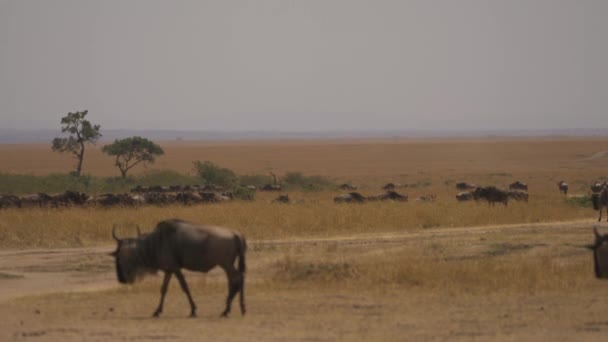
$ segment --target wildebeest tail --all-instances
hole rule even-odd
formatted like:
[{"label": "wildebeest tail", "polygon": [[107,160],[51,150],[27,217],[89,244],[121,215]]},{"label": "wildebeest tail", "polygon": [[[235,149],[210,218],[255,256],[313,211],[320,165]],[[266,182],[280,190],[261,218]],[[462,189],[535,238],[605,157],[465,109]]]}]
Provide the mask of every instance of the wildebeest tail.
[{"label": "wildebeest tail", "polygon": [[237,235],[235,235],[234,239],[236,246],[237,250],[238,264],[238,271],[243,274],[246,270],[246,266],[245,255],[247,247],[245,238],[241,236]]}]

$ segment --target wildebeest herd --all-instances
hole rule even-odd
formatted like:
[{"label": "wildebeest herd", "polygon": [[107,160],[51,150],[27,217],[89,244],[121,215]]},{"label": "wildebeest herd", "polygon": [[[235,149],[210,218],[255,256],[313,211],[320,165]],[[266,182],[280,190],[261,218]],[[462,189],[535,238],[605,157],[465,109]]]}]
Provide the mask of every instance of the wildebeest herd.
[{"label": "wildebeest herd", "polygon": [[528,192],[528,185],[519,181],[517,181],[509,185],[509,190],[500,189],[495,186],[476,186],[476,185],[464,182],[455,184],[458,190],[469,190],[467,191],[461,192],[456,195],[456,199],[459,201],[480,200],[486,200],[488,204],[493,206],[496,203],[501,203],[507,207],[509,199],[528,202],[529,197]]}]

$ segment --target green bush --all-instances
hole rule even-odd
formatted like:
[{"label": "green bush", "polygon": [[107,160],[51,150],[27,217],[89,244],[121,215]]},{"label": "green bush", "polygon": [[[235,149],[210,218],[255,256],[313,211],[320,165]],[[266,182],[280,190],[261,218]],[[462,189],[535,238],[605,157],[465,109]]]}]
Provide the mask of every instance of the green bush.
[{"label": "green bush", "polygon": [[248,200],[254,200],[255,198],[256,191],[242,186],[237,186],[233,191],[233,196],[235,199]]},{"label": "green bush", "polygon": [[227,168],[223,168],[216,165],[209,161],[194,161],[193,164],[196,173],[200,178],[204,184],[216,185],[221,186],[225,188],[233,188],[237,183],[237,177],[235,173],[231,170]]}]

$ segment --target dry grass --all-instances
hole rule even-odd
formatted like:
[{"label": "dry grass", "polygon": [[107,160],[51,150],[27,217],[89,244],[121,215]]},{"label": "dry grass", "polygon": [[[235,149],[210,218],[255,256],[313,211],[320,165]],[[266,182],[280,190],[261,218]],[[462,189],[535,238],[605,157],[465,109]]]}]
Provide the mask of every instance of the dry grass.
[{"label": "dry grass", "polygon": [[[194,159],[208,160],[233,169],[239,174],[296,171],[333,177],[337,181],[352,181],[359,185],[362,193],[369,195],[382,193],[380,186],[388,181],[411,185],[398,191],[409,195],[411,199],[421,195],[433,194],[439,196],[436,203],[370,203],[363,205],[336,205],[331,201],[338,191],[290,193],[290,197],[303,202],[295,205],[277,205],[269,203],[277,194],[259,194],[254,203],[238,202],[222,205],[203,205],[191,207],[170,206],[165,208],[149,207],[138,209],[3,210],[0,214],[0,247],[6,248],[43,246],[52,247],[89,245],[108,242],[110,228],[114,223],[125,227],[136,224],[150,230],[159,220],[175,217],[211,224],[233,227],[242,231],[251,239],[259,239],[341,235],[431,228],[533,222],[559,221],[593,217],[594,212],[575,203],[567,203],[557,190],[556,182],[562,178],[570,182],[570,194],[586,194],[591,181],[605,176],[608,159],[581,160],[603,149],[607,140],[582,138],[557,140],[545,139],[419,140],[249,142],[219,143],[163,143],[166,154],[154,167],[188,172]],[[72,164],[68,157],[51,152],[46,145],[0,145],[1,171],[42,174],[69,171]],[[530,187],[530,202],[491,207],[481,203],[457,203],[454,198],[456,182],[461,181],[505,187],[514,180],[526,181]],[[87,158],[87,171],[97,175],[110,175],[115,173],[110,160],[93,148]]]},{"label": "dry grass", "polygon": [[110,230],[115,223],[120,227],[123,235],[132,235],[136,224],[144,230],[151,230],[159,221],[170,218],[180,218],[197,222],[226,226],[240,230],[250,239],[278,239],[319,236],[345,236],[357,233],[377,233],[441,227],[455,227],[519,223],[550,222],[595,217],[591,209],[565,203],[559,196],[548,196],[545,200],[533,199],[528,203],[514,203],[508,206],[489,207],[484,203],[459,203],[451,198],[441,198],[435,203],[410,202],[406,203],[378,202],[359,205],[341,205],[332,203],[333,192],[291,194],[293,198],[302,198],[305,203],[286,205],[269,203],[274,195],[264,194],[253,202],[237,202],[215,205],[200,205],[188,207],[176,205],[162,208],[150,206],[137,209],[127,208],[104,209],[94,208],[3,210],[0,225],[0,248],[50,247],[71,247],[111,243]]}]

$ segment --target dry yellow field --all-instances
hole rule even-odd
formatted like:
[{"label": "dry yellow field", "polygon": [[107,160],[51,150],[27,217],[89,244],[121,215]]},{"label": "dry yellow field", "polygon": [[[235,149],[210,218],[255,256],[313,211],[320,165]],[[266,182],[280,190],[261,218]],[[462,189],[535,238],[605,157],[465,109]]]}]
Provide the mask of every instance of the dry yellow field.
[{"label": "dry yellow field", "polygon": [[[353,181],[364,195],[381,194],[380,186],[388,182],[416,185],[396,190],[411,197],[408,203],[368,203],[361,205],[337,205],[332,200],[340,191],[290,192],[299,203],[285,205],[271,203],[276,194],[258,193],[255,201],[208,205],[129,208],[11,209],[0,211],[0,327],[0,340],[200,340],[236,341],[435,340],[603,340],[608,332],[605,295],[608,285],[593,278],[591,253],[582,246],[592,241],[591,229],[598,213],[567,200],[587,193],[591,181],[607,177],[608,157],[589,158],[608,149],[608,139],[590,138],[552,139],[497,139],[441,140],[280,141],[211,143],[179,142],[163,143],[166,154],[152,167],[190,173],[192,160],[209,160],[241,174],[297,171],[309,175],[327,175],[337,182]],[[105,254],[113,248],[109,230],[117,223],[123,235],[133,234],[136,223],[148,231],[160,220],[174,217],[231,227],[243,231],[251,243],[248,258],[248,316],[241,318],[236,309],[228,320],[218,319],[225,293],[224,277],[216,271],[208,275],[188,274],[201,317],[187,320],[187,302],[175,282],[168,296],[166,314],[156,321],[149,317],[158,299],[160,280],[157,276],[136,286],[119,287],[114,276],[112,259]],[[73,160],[54,153],[45,145],[0,145],[0,172],[43,174],[71,171]],[[510,202],[508,207],[455,201],[456,181],[504,187],[517,179],[530,185],[530,203]],[[85,173],[102,176],[117,175],[109,159],[93,148],[85,161]],[[559,194],[556,182],[563,179],[570,183],[569,196]],[[437,194],[436,203],[413,202],[415,196]]]}]

